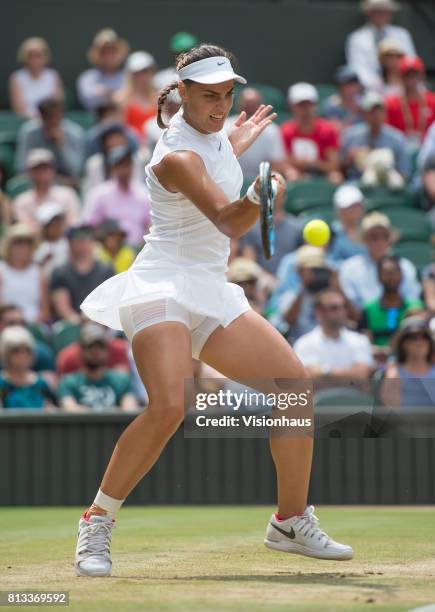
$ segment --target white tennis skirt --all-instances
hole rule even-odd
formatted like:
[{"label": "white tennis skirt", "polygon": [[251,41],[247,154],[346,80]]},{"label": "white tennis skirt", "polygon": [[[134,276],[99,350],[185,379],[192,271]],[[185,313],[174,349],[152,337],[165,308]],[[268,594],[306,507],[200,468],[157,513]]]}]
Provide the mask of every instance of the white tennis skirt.
[{"label": "white tennis skirt", "polygon": [[129,270],[111,277],[93,290],[81,304],[81,309],[88,318],[114,329],[123,330],[123,325],[120,318],[120,307],[146,303],[167,298],[179,304],[190,313],[210,317],[217,320],[219,324],[225,327],[241,314],[251,309],[241,286],[228,282],[225,278],[200,269],[192,271],[181,268],[155,268],[145,269],[134,264]]}]

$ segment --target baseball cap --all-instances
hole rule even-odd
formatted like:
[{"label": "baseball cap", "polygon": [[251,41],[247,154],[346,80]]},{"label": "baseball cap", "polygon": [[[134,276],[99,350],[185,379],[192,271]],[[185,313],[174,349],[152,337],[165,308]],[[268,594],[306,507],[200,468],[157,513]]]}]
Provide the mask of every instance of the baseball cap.
[{"label": "baseball cap", "polygon": [[50,150],[42,148],[35,148],[30,151],[27,156],[26,161],[26,168],[30,169],[34,168],[40,165],[44,165],[48,164],[50,165],[54,165],[54,155]]},{"label": "baseball cap", "polygon": [[104,342],[106,345],[108,341],[107,333],[104,327],[97,323],[88,321],[84,323],[80,329],[79,340],[79,345],[86,347],[90,346],[96,342]]},{"label": "baseball cap", "polygon": [[66,237],[70,240],[85,238],[90,239],[94,238],[94,227],[88,223],[80,222],[75,224],[74,224],[69,227],[66,232]]},{"label": "baseball cap", "polygon": [[106,219],[97,229],[97,236],[100,240],[109,234],[116,233],[121,233],[126,237],[127,233],[118,221],[114,219]]},{"label": "baseball cap", "polygon": [[376,107],[384,107],[384,100],[382,96],[378,93],[374,91],[368,91],[360,98],[360,108],[364,111],[368,111],[372,110]]},{"label": "baseball cap", "polygon": [[190,33],[186,32],[178,32],[171,37],[170,43],[170,47],[171,51],[175,53],[179,53],[190,50],[198,44],[199,40],[196,36]]},{"label": "baseball cap", "polygon": [[321,248],[308,245],[305,245],[296,250],[296,266],[302,268],[306,268],[325,267],[325,258],[323,250]]},{"label": "baseball cap", "polygon": [[355,204],[359,203],[363,203],[364,199],[364,195],[359,188],[353,185],[344,185],[337,189],[334,195],[334,204],[335,208],[340,209],[345,209]]},{"label": "baseball cap", "polygon": [[233,260],[229,267],[228,274],[228,280],[235,283],[256,280],[260,277],[263,271],[261,267],[254,261],[245,257],[238,257]]},{"label": "baseball cap", "polygon": [[132,147],[128,144],[126,145],[121,145],[116,147],[109,152],[107,156],[107,162],[109,166],[114,166],[121,162],[124,158],[131,156],[133,153]]},{"label": "baseball cap", "polygon": [[400,59],[399,64],[399,69],[402,74],[405,74],[411,71],[419,72],[420,73],[424,73],[425,69],[423,61],[418,57],[405,56]]},{"label": "baseball cap", "polygon": [[368,12],[376,10],[385,10],[396,11],[400,9],[399,4],[393,0],[364,0],[361,4],[361,10],[364,12]]},{"label": "baseball cap", "polygon": [[377,212],[373,212],[365,216],[362,221],[361,228],[364,233],[374,228],[380,227],[388,230],[392,229],[391,223],[389,219],[385,214]]},{"label": "baseball cap", "polygon": [[378,48],[378,52],[380,56],[391,53],[398,55],[404,55],[404,51],[398,44],[396,40],[392,38],[385,38],[379,43]]},{"label": "baseball cap", "polygon": [[36,218],[38,222],[41,226],[45,226],[49,224],[53,219],[59,216],[64,215],[64,212],[60,206],[60,205],[54,202],[46,202],[38,207],[35,214]]},{"label": "baseball cap", "polygon": [[126,63],[126,67],[127,71],[134,73],[154,67],[156,64],[154,57],[150,53],[143,51],[138,51],[129,55]]},{"label": "baseball cap", "polygon": [[359,84],[359,79],[357,74],[354,69],[347,65],[345,65],[338,67],[333,78],[338,85],[342,85],[353,82],[358,82]]},{"label": "baseball cap", "polygon": [[300,82],[292,86],[288,89],[287,99],[290,104],[296,104],[308,101],[314,103],[318,103],[318,96],[316,88],[312,85],[304,82]]}]

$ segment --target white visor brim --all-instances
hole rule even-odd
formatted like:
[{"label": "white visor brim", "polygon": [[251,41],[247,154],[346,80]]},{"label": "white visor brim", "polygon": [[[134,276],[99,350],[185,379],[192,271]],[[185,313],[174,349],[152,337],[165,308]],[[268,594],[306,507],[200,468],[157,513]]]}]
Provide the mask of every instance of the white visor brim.
[{"label": "white visor brim", "polygon": [[189,80],[202,84],[216,84],[232,80],[242,84],[246,84],[247,80],[241,76],[236,74],[231,71],[219,71],[202,76],[194,77]]}]

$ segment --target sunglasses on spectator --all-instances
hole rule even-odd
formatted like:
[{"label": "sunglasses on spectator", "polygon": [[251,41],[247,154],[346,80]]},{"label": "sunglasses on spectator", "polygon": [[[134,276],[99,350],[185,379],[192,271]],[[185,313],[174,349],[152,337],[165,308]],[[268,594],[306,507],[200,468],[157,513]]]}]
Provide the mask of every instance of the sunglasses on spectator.
[{"label": "sunglasses on spectator", "polygon": [[429,340],[428,336],[426,333],[422,332],[418,332],[410,334],[406,336],[405,335],[405,340],[414,340],[412,341],[419,340]]},{"label": "sunglasses on spectator", "polygon": [[366,235],[366,239],[372,241],[386,241],[390,240],[390,234],[387,232],[383,232],[381,233],[369,233]]},{"label": "sunglasses on spectator", "polygon": [[17,345],[19,346],[12,347],[10,350],[10,352],[15,353],[21,352],[25,352],[32,353],[32,351],[30,347],[26,345]]},{"label": "sunglasses on spectator", "polygon": [[323,310],[332,312],[341,310],[345,308],[345,305],[343,304],[324,304],[320,306]]},{"label": "sunglasses on spectator", "polygon": [[82,346],[84,349],[88,349],[96,347],[102,349],[106,349],[107,347],[107,343],[103,341],[95,341],[88,344],[82,344]]}]

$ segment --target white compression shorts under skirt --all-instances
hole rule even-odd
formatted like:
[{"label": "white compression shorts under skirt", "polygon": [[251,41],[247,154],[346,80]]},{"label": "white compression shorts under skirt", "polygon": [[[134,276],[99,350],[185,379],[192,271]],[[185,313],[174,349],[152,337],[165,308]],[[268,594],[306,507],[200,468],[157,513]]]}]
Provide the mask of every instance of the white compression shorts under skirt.
[{"label": "white compression shorts under skirt", "polygon": [[177,321],[182,323],[191,331],[192,357],[199,359],[199,355],[207,339],[220,324],[219,319],[190,312],[187,308],[170,298],[161,299],[122,307],[118,310],[123,330],[130,342],[132,341],[134,335],[139,331],[152,325],[168,321]]}]

